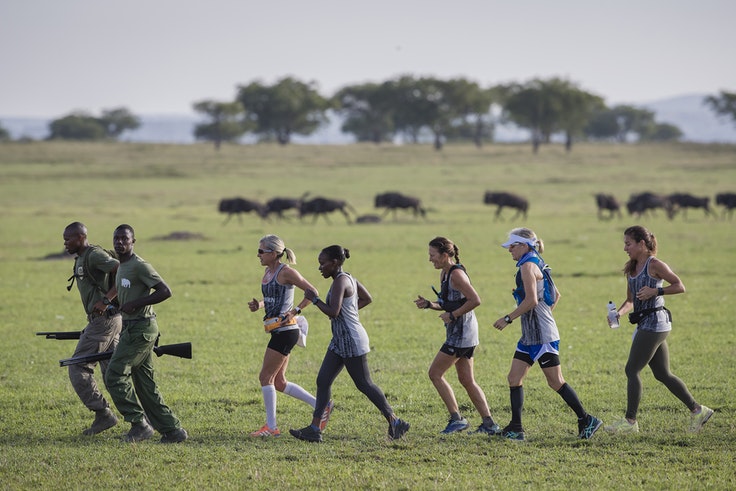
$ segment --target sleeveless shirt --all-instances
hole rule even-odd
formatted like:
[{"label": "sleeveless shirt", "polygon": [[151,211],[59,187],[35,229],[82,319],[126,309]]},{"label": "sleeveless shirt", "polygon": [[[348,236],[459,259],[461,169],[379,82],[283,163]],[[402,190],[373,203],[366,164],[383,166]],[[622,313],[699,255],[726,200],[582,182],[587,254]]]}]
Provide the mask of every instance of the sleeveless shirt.
[{"label": "sleeveless shirt", "polygon": [[[649,275],[648,268],[653,256],[650,256],[647,260],[643,269],[637,276],[628,276],[628,286],[633,298],[634,311],[639,311],[652,308],[664,307],[665,304],[663,296],[656,296],[643,301],[636,298],[636,293],[644,286],[648,286],[652,288],[658,288],[663,286],[663,279],[656,279]],[[652,313],[643,318],[638,324],[638,329],[651,332],[666,332],[671,330],[672,328],[668,312],[663,310]]]},{"label": "sleeveless shirt", "polygon": [[[467,348],[479,345],[479,331],[477,319],[473,309],[445,325],[446,331],[446,344],[455,348]],[[448,303],[461,300],[465,298],[463,294],[458,290],[452,287],[450,279],[451,273],[442,278],[441,292],[447,291],[447,299]],[[466,271],[462,266],[460,269],[464,272]]]},{"label": "sleeveless shirt", "polygon": [[[544,344],[559,340],[560,337],[556,322],[552,314],[551,306],[547,305],[544,300],[544,279],[541,278],[537,280],[536,290],[538,303],[532,310],[526,312],[521,315],[521,336],[520,343],[527,346]],[[517,273],[517,288],[523,289],[523,283],[520,279],[521,274],[520,269]],[[525,261],[523,256],[517,264],[518,266]]]},{"label": "sleeveless shirt", "polygon": [[[270,281],[266,283],[262,283],[262,290],[264,301],[264,309],[265,311],[264,320],[275,317],[280,317],[293,308],[294,290],[294,285],[282,285],[277,282],[277,277],[285,265],[281,263]],[[298,329],[298,325],[294,325],[279,327],[269,332],[273,333],[294,329]]]},{"label": "sleeveless shirt", "polygon": [[[336,317],[331,319],[332,339],[327,349],[344,358],[350,358],[364,355],[370,351],[369,340],[366,330],[362,325],[359,319],[358,310],[358,294],[357,281],[349,273],[341,272],[337,277],[346,275],[352,286],[353,294],[348,297],[343,297],[341,308],[339,313]],[[326,297],[326,302],[329,303],[331,296],[331,288]]]}]

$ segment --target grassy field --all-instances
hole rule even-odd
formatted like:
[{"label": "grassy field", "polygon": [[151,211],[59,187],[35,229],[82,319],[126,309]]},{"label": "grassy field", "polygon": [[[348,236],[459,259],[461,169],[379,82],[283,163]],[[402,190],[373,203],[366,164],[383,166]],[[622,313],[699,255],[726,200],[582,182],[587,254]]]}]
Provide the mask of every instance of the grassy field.
[{"label": "grassy field", "polygon": [[[0,145],[0,296],[0,333],[4,355],[0,360],[0,480],[2,489],[266,489],[291,488],[368,489],[732,489],[736,478],[735,377],[736,335],[733,328],[736,251],[734,223],[693,211],[669,221],[663,215],[598,221],[592,194],[607,191],[624,202],[633,191],[683,192],[712,197],[719,191],[736,191],[736,147],[708,145],[579,145],[568,155],[560,147],[543,147],[536,157],[527,145],[447,146],[440,154],[427,146],[225,146],[218,154],[208,145],[176,146],[135,144],[11,143]],[[688,411],[647,371],[643,372],[644,392],[639,418],[641,434],[625,437],[598,433],[592,441],[576,440],[576,418],[535,367],[527,379],[524,421],[529,441],[519,444],[467,434],[440,436],[448,414],[425,373],[445,336],[436,314],[415,309],[412,299],[438,285],[438,274],[427,261],[427,242],[438,234],[452,238],[484,303],[477,310],[481,330],[475,371],[497,421],[504,426],[511,417],[506,375],[518,336],[518,324],[500,333],[490,324],[511,309],[514,263],[499,245],[513,226],[528,225],[545,241],[547,259],[563,296],[555,315],[560,327],[563,372],[589,411],[608,423],[623,416],[626,402],[624,368],[633,326],[610,330],[605,321],[606,301],[624,299],[622,230],[639,222],[658,236],[661,257],[682,277],[688,293],[666,299],[676,322],[669,340],[673,371],[687,383],[697,400],[717,411],[700,435],[687,433]],[[78,294],[65,291],[71,260],[43,260],[48,255],[63,251],[63,227],[76,219],[88,224],[90,241],[110,248],[113,228],[125,222],[136,228],[136,252],[151,262],[171,286],[174,297],[156,307],[163,343],[193,342],[194,359],[156,359],[160,390],[191,436],[183,445],[123,444],[127,423],[92,438],[80,435],[93,416],[80,404],[57,360],[71,356],[75,342],[44,340],[33,335],[40,330],[79,330],[85,324]],[[322,446],[291,439],[254,440],[246,436],[266,419],[257,377],[268,338],[246,301],[259,294],[262,271],[255,254],[260,236],[276,233],[297,253],[297,269],[325,294],[329,283],[318,275],[316,256],[322,248],[336,242],[352,250],[346,266],[372,293],[375,301],[360,314],[371,338],[371,373],[399,415],[413,424],[405,441],[389,442],[383,418],[343,372],[333,387],[336,406]],[[339,214],[315,221],[264,221],[253,215],[224,224],[216,206],[220,198],[238,196],[265,201],[275,196],[296,197],[306,193],[347,200],[359,214],[375,213],[373,196],[392,189],[421,198],[429,211],[425,221],[405,213],[373,225],[348,224]],[[311,391],[329,336],[329,320],[309,307],[310,334],[307,349],[295,348],[288,377]],[[527,220],[493,220],[494,208],[481,203],[485,190],[514,191],[531,202]],[[282,432],[309,423],[311,409],[292,398],[279,396],[278,419]],[[463,411],[476,426],[480,419],[452,372],[447,373]],[[163,240],[176,231],[201,235],[197,240]]]}]

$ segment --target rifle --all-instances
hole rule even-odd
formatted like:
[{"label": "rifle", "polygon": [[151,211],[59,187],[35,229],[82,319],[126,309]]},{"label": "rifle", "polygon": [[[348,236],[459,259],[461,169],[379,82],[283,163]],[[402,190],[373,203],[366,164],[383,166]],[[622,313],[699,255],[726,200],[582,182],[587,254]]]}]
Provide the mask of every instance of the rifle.
[{"label": "rifle", "polygon": [[71,331],[67,332],[37,332],[36,335],[43,335],[47,339],[67,340],[74,339],[79,339],[81,335],[81,331]]},{"label": "rifle", "polygon": [[[158,346],[154,346],[153,351],[157,356],[168,355],[190,359],[192,358],[192,348],[190,342]],[[94,354],[86,355],[60,360],[60,366],[63,367],[71,365],[90,363],[110,359],[113,354],[112,350]]]}]

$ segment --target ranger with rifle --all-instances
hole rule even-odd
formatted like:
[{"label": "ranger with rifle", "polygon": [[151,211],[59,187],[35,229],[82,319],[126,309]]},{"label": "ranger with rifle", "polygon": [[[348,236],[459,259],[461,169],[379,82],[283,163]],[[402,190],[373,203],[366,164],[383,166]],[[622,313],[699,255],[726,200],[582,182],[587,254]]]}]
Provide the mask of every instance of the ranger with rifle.
[{"label": "ranger with rifle", "polygon": [[115,283],[123,319],[123,327],[118,345],[111,357],[105,377],[106,384],[117,409],[132,426],[124,439],[130,443],[152,438],[154,429],[162,434],[161,443],[177,443],[186,440],[188,436],[177,417],[165,403],[156,385],[152,361],[154,346],[159,333],[153,306],[171,297],[171,290],[152,266],[133,252],[135,240],[134,230],[130,225],[122,224],[115,229],[113,239],[114,247],[120,261]]},{"label": "ranger with rifle", "polygon": [[[114,287],[108,287],[118,268],[119,262],[102,248],[88,243],[86,226],[79,222],[73,222],[65,228],[63,235],[65,250],[71,254],[75,254],[73,274],[69,279],[71,283],[67,288],[70,292],[75,279],[88,323],[81,333],[73,357],[96,354],[115,349],[122,326],[121,316],[113,304],[117,294]],[[94,370],[97,360],[85,363],[70,365],[68,370],[71,383],[76,393],[88,409],[95,412],[95,417],[90,427],[82,432],[86,435],[95,435],[116,425],[118,421],[94,378]],[[108,360],[99,360],[103,379],[106,372]]]}]

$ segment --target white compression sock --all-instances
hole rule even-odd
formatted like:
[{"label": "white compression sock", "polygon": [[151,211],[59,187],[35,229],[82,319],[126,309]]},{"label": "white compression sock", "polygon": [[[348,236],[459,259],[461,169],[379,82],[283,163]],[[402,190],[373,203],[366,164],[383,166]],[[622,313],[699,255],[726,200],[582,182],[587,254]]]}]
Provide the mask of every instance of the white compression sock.
[{"label": "white compression sock", "polygon": [[267,385],[262,387],[262,391],[266,412],[266,423],[270,429],[277,429],[276,414],[276,391],[274,385]]},{"label": "white compression sock", "polygon": [[300,386],[291,382],[287,382],[286,386],[283,392],[287,395],[298,399],[308,404],[313,408],[316,406],[316,398]]}]

